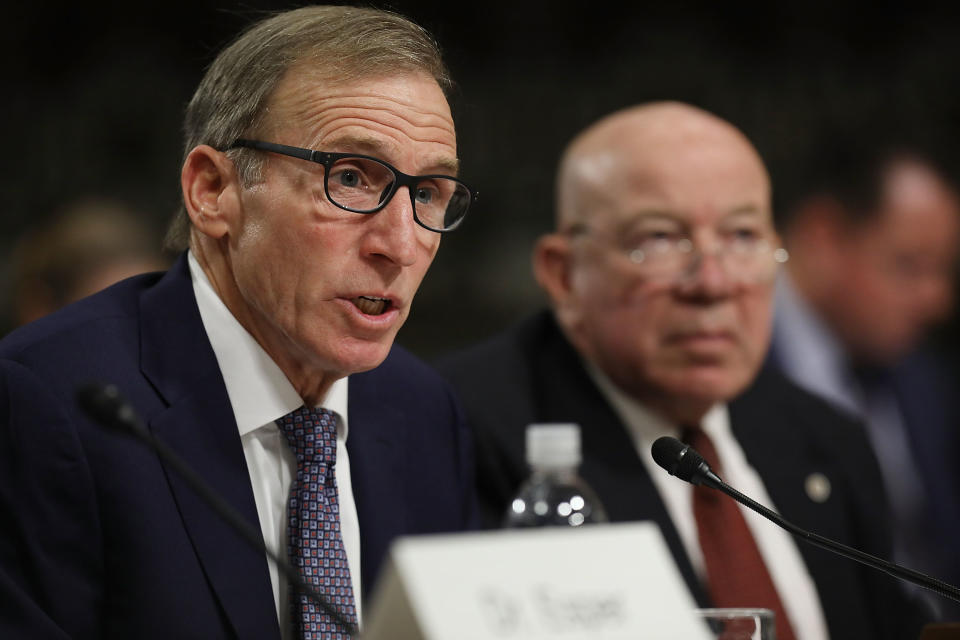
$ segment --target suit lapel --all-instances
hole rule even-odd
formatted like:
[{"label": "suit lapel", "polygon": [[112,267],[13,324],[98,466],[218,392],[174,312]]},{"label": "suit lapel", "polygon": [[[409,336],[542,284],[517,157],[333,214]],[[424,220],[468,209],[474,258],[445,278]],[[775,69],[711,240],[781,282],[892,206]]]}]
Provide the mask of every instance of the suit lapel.
[{"label": "suit lapel", "polygon": [[[843,474],[818,448],[831,446],[831,442],[820,442],[811,427],[817,426],[805,422],[810,413],[794,406],[772,382],[770,373],[762,372],[754,386],[730,405],[732,427],[751,466],[759,473],[776,510],[786,519],[800,527],[838,541],[852,543],[851,534],[852,529]],[[857,608],[856,594],[863,590],[856,574],[858,567],[852,562],[798,540],[796,544],[816,588],[831,633],[840,636],[854,632],[850,627],[864,614]],[[830,495],[817,500],[809,482],[816,477],[827,480]]]},{"label": "suit lapel", "polygon": [[350,376],[348,406],[349,433],[347,447],[350,460],[351,480],[360,528],[364,533],[361,539],[361,566],[362,588],[364,594],[370,593],[377,577],[372,568],[381,566],[391,540],[409,529],[406,522],[404,455],[402,435],[407,432],[407,414],[400,408],[385,401],[386,394],[379,392],[380,377],[369,374]]},{"label": "suit lapel", "polygon": [[[197,309],[186,259],[184,254],[165,277],[141,298],[141,365],[144,373],[168,404],[167,409],[148,417],[148,424],[154,435],[175,450],[202,479],[259,534],[260,528],[248,472],[232,410],[220,372]],[[252,548],[186,484],[176,471],[164,463],[170,487],[199,560],[230,623],[238,636],[279,639],[279,629],[265,554]]]},{"label": "suit lapel", "polygon": [[635,445],[626,428],[587,373],[576,353],[559,331],[551,317],[544,331],[543,341],[534,352],[533,380],[539,381],[538,414],[546,421],[575,422],[581,425],[583,454],[582,475],[602,499],[611,521],[653,520],[658,524],[677,565],[691,593],[701,606],[708,606],[708,599],[687,555],[677,531],[656,488],[638,455]]},{"label": "suit lapel", "polygon": [[822,502],[812,499],[810,481],[819,476],[827,480],[830,486],[836,488],[841,482],[825,458],[816,451],[816,444],[810,439],[811,431],[804,422],[804,413],[791,411],[789,406],[777,404],[779,393],[768,384],[767,373],[762,372],[757,384],[730,404],[731,426],[749,462],[763,479],[764,484],[779,513],[801,527],[813,529],[824,536],[836,538],[845,536],[841,525],[846,519],[841,501],[828,497]]}]

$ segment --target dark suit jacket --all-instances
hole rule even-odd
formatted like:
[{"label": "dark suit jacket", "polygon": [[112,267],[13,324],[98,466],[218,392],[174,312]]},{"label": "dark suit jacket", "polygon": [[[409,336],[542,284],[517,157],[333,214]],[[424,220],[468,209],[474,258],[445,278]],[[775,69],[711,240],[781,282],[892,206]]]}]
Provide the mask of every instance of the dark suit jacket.
[{"label": "dark suit jacket", "polygon": [[[900,361],[890,374],[895,396],[907,428],[910,448],[927,494],[932,528],[944,534],[938,552],[942,559],[937,575],[955,583],[960,582],[960,553],[956,549],[956,540],[960,532],[960,466],[957,461],[960,454],[960,405],[956,392],[958,376],[928,349],[918,349]],[[960,615],[960,604],[952,607],[953,615]]]},{"label": "dark suit jacket", "polygon": [[[844,374],[852,377],[864,392],[876,398],[885,397],[900,414],[908,447],[901,455],[910,456],[925,496],[921,511],[908,522],[894,522],[890,528],[895,541],[899,535],[904,553],[901,561],[913,568],[955,585],[960,583],[960,556],[956,541],[960,531],[960,467],[957,463],[960,452],[960,404],[956,396],[957,375],[930,347],[919,347],[890,367],[864,367],[857,369],[845,364]],[[930,592],[923,592],[942,620],[960,621],[960,604]],[[792,337],[789,332],[775,333],[767,359],[769,367],[789,373],[782,343]],[[884,467],[881,459],[881,473],[888,474],[892,471]]]},{"label": "dark suit jacket", "polygon": [[[112,433],[83,417],[73,400],[77,385],[89,381],[115,382],[155,435],[175,450],[259,532],[258,517],[238,431],[219,368],[200,319],[184,256],[169,273],[135,277],[15,332],[0,342],[0,638],[198,638],[280,638],[266,558],[250,547],[199,499],[176,473],[139,442],[121,433]],[[352,480],[361,533],[362,580],[365,590],[371,588],[391,540],[401,534],[462,530],[475,523],[470,442],[458,405],[439,375],[398,347],[378,369],[351,377],[348,404],[351,430],[348,442]]]},{"label": "dark suit jacket", "polygon": [[[582,426],[582,475],[600,497],[612,521],[653,520],[659,524],[681,572],[696,600],[703,606],[710,605],[704,588],[699,582],[666,509],[636,452],[631,436],[585,371],[576,353],[560,332],[550,313],[543,312],[487,342],[440,361],[439,367],[458,388],[475,434],[481,500],[488,524],[498,522],[527,471],[524,461],[524,434],[526,425],[537,422],[576,422]],[[802,527],[881,557],[889,557],[889,542],[885,528],[885,503],[876,464],[861,428],[775,374],[765,371],[751,388],[729,405],[733,431],[751,464],[758,472],[781,515]],[[818,591],[833,639],[916,639],[924,619],[914,604],[905,600],[892,578],[812,546],[797,543]],[[825,474],[833,489],[824,503],[813,502],[804,490],[805,479],[813,472]]]}]

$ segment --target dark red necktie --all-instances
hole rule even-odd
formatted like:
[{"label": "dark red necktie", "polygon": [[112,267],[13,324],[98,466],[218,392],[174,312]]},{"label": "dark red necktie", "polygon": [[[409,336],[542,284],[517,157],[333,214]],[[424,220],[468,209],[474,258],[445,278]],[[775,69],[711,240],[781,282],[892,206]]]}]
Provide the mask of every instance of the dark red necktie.
[{"label": "dark red necktie", "polygon": [[[699,541],[706,567],[709,593],[715,607],[727,608],[746,607],[759,607],[771,609],[775,615],[776,636],[778,640],[796,640],[793,630],[756,543],[736,502],[720,492],[697,484],[693,489],[693,511],[697,525]],[[685,428],[682,435],[683,441],[699,452],[716,474],[723,476],[716,449],[710,439],[700,428]]]}]

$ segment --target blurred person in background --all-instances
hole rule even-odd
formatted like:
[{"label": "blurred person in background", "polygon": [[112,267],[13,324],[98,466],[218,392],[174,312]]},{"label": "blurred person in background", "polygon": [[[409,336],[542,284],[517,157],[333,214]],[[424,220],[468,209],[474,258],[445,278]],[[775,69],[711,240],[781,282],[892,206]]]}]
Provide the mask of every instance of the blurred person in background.
[{"label": "blurred person in background", "polygon": [[69,204],[48,221],[27,231],[17,241],[12,253],[10,268],[11,285],[10,306],[11,321],[14,326],[28,323],[130,276],[166,268],[167,262],[161,251],[162,238],[145,223],[143,215],[118,202],[103,198],[86,198]]},{"label": "blurred person in background", "polygon": [[[951,364],[927,345],[931,328],[948,318],[952,308],[960,240],[960,195],[953,180],[933,155],[916,144],[891,142],[883,135],[859,133],[856,139],[830,137],[832,143],[811,153],[811,166],[785,208],[784,239],[791,258],[777,285],[771,361],[796,383],[864,421],[883,474],[883,480],[892,505],[895,560],[955,584],[960,580],[960,555],[955,548],[960,529],[960,409]],[[941,617],[960,620],[960,608],[943,598],[930,598]]]},{"label": "blurred person in background", "polygon": [[661,436],[679,437],[699,451],[727,482],[803,527],[882,557],[890,556],[886,507],[878,467],[861,425],[773,371],[760,369],[769,346],[775,277],[784,255],[773,224],[769,175],[753,144],[732,124],[693,106],[671,102],[640,105],[607,116],[580,133],[566,149],[557,174],[556,230],[541,237],[533,251],[534,273],[553,305],[488,340],[438,362],[460,391],[476,441],[479,489],[490,527],[501,522],[528,470],[524,456],[524,429],[531,423],[576,422],[582,431],[582,476],[598,494],[611,521],[656,521],[690,591],[701,606],[763,606],[775,610],[778,639],[916,638],[926,616],[891,577],[794,540],[789,534],[716,492],[672,478],[651,459],[651,445]]}]

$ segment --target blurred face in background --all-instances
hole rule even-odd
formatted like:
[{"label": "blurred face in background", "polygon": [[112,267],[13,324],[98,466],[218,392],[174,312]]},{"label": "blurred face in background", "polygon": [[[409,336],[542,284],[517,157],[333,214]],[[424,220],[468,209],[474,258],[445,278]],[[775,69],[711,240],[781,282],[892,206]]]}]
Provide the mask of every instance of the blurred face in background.
[{"label": "blurred face in background", "polygon": [[577,349],[629,394],[676,420],[697,420],[712,404],[732,398],[753,380],[769,344],[775,262],[771,255],[779,245],[771,221],[769,180],[757,153],[741,133],[723,121],[685,105],[666,104],[644,107],[612,117],[574,143],[560,177],[561,232],[545,237],[538,247],[536,261],[539,278],[554,300],[560,322]]},{"label": "blurred face in background", "polygon": [[50,219],[34,227],[18,239],[11,260],[12,301],[13,320],[17,325],[31,322],[72,302],[97,292],[125,278],[145,272],[163,270],[167,264],[159,250],[160,242],[146,221],[147,215],[105,198],[86,198],[72,202]]},{"label": "blurred face in background", "polygon": [[946,318],[952,308],[958,249],[960,245],[960,208],[956,194],[928,167],[918,162],[904,161],[893,165],[886,173],[879,209],[876,216],[862,223],[847,223],[835,234],[836,278],[824,303],[825,313],[854,356],[875,363],[890,362],[911,348],[932,324]]}]

